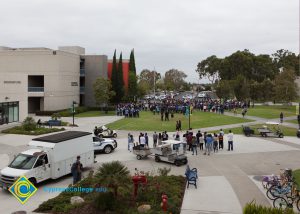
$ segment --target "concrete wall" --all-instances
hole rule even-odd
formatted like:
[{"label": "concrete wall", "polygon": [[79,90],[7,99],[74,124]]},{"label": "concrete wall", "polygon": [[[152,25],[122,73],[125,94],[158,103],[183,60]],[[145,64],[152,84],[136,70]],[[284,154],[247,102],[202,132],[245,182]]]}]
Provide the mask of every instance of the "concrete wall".
[{"label": "concrete wall", "polygon": [[[47,111],[57,110],[69,108],[74,100],[79,103],[80,56],[76,54],[59,51],[43,48],[33,48],[31,49],[18,49],[0,50],[0,102],[4,102],[5,96],[10,97],[10,101],[20,101],[20,121],[27,116],[28,108],[28,75],[44,75],[44,103],[40,105]],[[20,81],[20,83],[16,83],[4,84],[4,81]]]},{"label": "concrete wall", "polygon": [[105,55],[87,55],[83,57],[85,60],[85,67],[84,65],[85,71],[85,95],[84,93],[85,101],[84,99],[85,106],[92,106],[92,107],[96,106],[96,103],[94,97],[93,84],[98,77],[108,78],[107,77],[107,56]]}]

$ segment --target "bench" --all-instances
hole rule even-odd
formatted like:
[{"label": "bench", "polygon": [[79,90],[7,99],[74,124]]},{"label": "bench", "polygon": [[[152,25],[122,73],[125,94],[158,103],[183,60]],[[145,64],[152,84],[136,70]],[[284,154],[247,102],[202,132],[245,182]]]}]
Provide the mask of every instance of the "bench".
[{"label": "bench", "polygon": [[197,178],[198,180],[197,170],[196,168],[190,169],[189,165],[188,164],[186,170],[185,174],[187,182],[188,183],[187,187],[188,189],[190,184],[195,186],[196,189],[197,187]]}]

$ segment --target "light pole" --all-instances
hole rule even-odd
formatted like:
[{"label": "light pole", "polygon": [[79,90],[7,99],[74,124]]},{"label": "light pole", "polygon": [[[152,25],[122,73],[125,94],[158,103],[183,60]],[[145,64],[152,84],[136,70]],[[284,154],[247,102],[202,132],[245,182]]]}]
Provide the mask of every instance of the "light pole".
[{"label": "light pole", "polygon": [[190,114],[191,116],[190,108],[190,104],[189,107],[189,131],[191,127],[190,126]]},{"label": "light pole", "polygon": [[72,104],[72,113],[73,121],[73,125],[74,127],[74,123],[75,109],[75,104],[77,104],[77,102],[73,101]]}]

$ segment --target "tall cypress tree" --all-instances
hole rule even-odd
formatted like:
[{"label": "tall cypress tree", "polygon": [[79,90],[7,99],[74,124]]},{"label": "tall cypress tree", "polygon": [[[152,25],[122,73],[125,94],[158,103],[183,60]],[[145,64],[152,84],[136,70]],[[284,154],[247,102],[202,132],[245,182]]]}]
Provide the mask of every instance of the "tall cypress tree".
[{"label": "tall cypress tree", "polygon": [[[118,84],[118,73],[116,57],[116,51],[115,49],[114,53],[112,65],[112,72],[111,79],[112,85],[112,89],[116,94],[117,96]],[[117,98],[118,99],[116,95],[114,98],[114,102],[117,102]]]},{"label": "tall cypress tree", "polygon": [[130,54],[129,66],[129,70],[135,74],[136,76],[136,72],[135,59],[134,54],[134,50],[133,48]]},{"label": "tall cypress tree", "polygon": [[116,93],[116,97],[118,97],[118,101],[121,101],[123,99],[125,92],[124,94],[124,89],[123,72],[123,66],[122,57],[122,53],[121,51],[118,65],[117,80],[118,78],[118,85]]},{"label": "tall cypress tree", "polygon": [[129,99],[133,100],[136,95],[137,95],[137,85],[136,70],[134,54],[134,50],[133,48],[130,54],[129,67],[129,73],[128,90],[128,95]]}]

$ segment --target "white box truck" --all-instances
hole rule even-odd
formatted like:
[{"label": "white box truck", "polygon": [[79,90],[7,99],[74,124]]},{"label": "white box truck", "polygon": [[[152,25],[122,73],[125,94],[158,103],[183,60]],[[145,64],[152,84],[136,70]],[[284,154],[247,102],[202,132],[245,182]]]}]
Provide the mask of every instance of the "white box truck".
[{"label": "white box truck", "polygon": [[0,187],[7,189],[21,176],[26,176],[34,185],[48,179],[56,179],[67,174],[71,173],[71,166],[76,160],[77,156],[81,156],[80,160],[84,168],[85,167],[91,167],[94,163],[94,151],[92,137],[92,133],[77,131],[69,131],[61,133],[55,134],[33,139],[28,145],[30,150],[22,152],[16,156],[9,166],[1,170],[0,175]]}]

